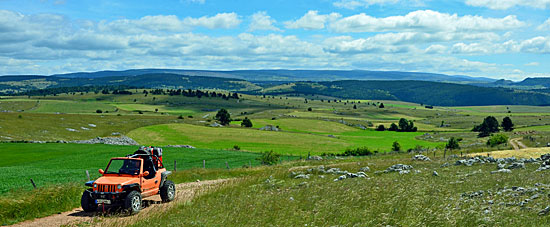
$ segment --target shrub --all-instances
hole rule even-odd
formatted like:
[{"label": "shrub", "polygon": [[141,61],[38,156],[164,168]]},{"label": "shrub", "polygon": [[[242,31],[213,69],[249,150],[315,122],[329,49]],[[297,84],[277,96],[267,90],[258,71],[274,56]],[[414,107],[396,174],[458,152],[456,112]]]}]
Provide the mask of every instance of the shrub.
[{"label": "shrub", "polygon": [[281,155],[273,152],[273,150],[269,151],[267,151],[262,153],[261,156],[256,159],[256,160],[260,161],[262,165],[273,165],[280,161],[279,160]]},{"label": "shrub", "polygon": [[369,149],[370,148],[364,147],[360,147],[354,149],[348,148],[340,155],[338,156],[368,156],[377,153],[376,151],[374,152]]},{"label": "shrub", "polygon": [[223,125],[228,125],[230,123],[231,119],[230,114],[227,110],[222,108],[222,109],[219,110],[216,115],[215,118],[217,120]]},{"label": "shrub", "polygon": [[401,149],[401,145],[396,141],[394,141],[392,145],[392,151],[400,151]]},{"label": "shrub", "polygon": [[241,149],[238,145],[234,145],[233,148],[235,150],[240,150]]},{"label": "shrub", "polygon": [[246,117],[245,118],[242,122],[241,125],[243,127],[247,127],[249,128],[253,126],[252,122]]},{"label": "shrub", "polygon": [[447,149],[451,150],[460,149],[459,143],[458,142],[462,140],[460,139],[455,139],[455,137],[451,137],[445,147]]},{"label": "shrub", "polygon": [[379,125],[376,129],[376,131],[385,131],[385,126],[383,125]]},{"label": "shrub", "polygon": [[306,110],[311,111],[312,111],[312,108],[310,107]]},{"label": "shrub", "polygon": [[398,131],[398,126],[394,123],[392,123],[389,128],[388,131]]},{"label": "shrub", "polygon": [[180,116],[179,114],[178,119],[184,119],[184,118],[181,114]]},{"label": "shrub", "polygon": [[502,134],[496,134],[492,136],[491,136],[487,142],[487,146],[488,145],[492,147],[493,147],[498,145],[507,143],[508,139],[508,137],[506,135]]},{"label": "shrub", "polygon": [[96,113],[103,113],[103,111],[99,109],[98,110],[97,108]]}]

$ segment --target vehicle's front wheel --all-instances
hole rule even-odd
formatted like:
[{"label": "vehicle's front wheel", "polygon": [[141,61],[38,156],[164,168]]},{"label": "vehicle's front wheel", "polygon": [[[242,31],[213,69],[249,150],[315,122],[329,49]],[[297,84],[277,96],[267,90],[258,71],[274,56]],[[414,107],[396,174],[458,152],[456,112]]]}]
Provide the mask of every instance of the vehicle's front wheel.
[{"label": "vehicle's front wheel", "polygon": [[160,189],[160,195],[163,202],[169,202],[174,200],[176,192],[175,185],[172,181],[168,180],[166,180],[162,187]]},{"label": "vehicle's front wheel", "polygon": [[87,212],[92,212],[96,211],[98,206],[95,202],[91,195],[91,193],[89,190],[85,190],[81,198],[81,205],[84,211]]},{"label": "vehicle's front wheel", "polygon": [[141,210],[142,200],[141,194],[137,191],[130,191],[132,192],[128,193],[125,199],[124,204],[124,209],[130,213],[131,214],[135,214],[139,212]]}]

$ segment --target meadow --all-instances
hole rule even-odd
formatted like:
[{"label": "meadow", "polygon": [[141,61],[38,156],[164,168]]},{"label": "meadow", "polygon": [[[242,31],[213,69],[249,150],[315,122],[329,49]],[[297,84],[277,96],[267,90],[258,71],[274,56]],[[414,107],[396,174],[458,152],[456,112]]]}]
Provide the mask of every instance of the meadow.
[{"label": "meadow", "polygon": [[[54,143],[44,144],[0,143],[3,153],[0,163],[0,177],[3,181],[0,185],[0,196],[14,190],[29,190],[33,188],[29,179],[33,179],[37,186],[41,188],[66,183],[78,183],[82,184],[87,181],[86,170],[88,170],[92,179],[99,177],[98,169],[105,169],[111,157],[122,157],[137,150],[139,146],[123,146],[96,144],[60,144]],[[255,159],[260,155],[255,153],[225,150],[195,149],[179,148],[164,148],[163,161],[168,170],[174,170],[174,160],[177,160],[177,169],[182,170],[203,167],[203,160],[206,160],[206,168],[226,168],[226,161],[230,168],[241,167],[250,163],[254,166],[261,164]]]}]

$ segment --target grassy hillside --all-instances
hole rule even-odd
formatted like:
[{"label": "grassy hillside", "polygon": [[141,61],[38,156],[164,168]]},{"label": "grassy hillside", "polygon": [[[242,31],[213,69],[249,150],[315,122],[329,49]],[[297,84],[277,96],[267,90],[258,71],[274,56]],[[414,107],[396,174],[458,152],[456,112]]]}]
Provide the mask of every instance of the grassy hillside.
[{"label": "grassy hillside", "polygon": [[[127,135],[141,144],[165,145],[174,144],[189,144],[200,148],[221,149],[230,149],[236,144],[244,150],[260,152],[272,150],[282,154],[300,155],[305,156],[309,153],[318,155],[324,153],[341,153],[347,148],[366,147],[383,152],[390,150],[393,142],[398,140],[405,150],[419,145],[433,148],[439,144],[415,139],[416,136],[422,135],[421,132],[412,133],[392,132],[380,132],[368,130],[358,130],[345,126],[340,126],[341,130],[337,133],[329,124],[324,125],[311,131],[307,125],[295,125],[288,131],[262,131],[254,129],[232,128],[217,128],[184,124],[169,124],[143,127],[132,131]],[[327,136],[332,131],[331,137]]]}]

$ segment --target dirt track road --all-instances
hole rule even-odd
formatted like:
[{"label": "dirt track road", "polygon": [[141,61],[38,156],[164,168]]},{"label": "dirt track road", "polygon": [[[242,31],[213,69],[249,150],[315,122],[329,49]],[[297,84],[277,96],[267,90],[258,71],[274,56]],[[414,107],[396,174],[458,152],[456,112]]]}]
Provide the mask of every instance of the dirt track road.
[{"label": "dirt track road", "polygon": [[172,202],[164,204],[160,203],[160,196],[158,195],[144,199],[144,204],[150,204],[145,208],[145,213],[143,211],[136,215],[130,216],[103,217],[100,212],[97,214],[83,212],[82,208],[77,208],[71,211],[33,220],[27,221],[13,225],[15,227],[32,227],[30,226],[51,227],[65,225],[77,225],[80,223],[93,223],[93,225],[110,226],[118,226],[131,223],[153,213],[150,209],[165,209],[177,203],[177,202],[188,201],[194,198],[199,192],[208,190],[224,182],[228,181],[228,179],[218,179],[220,180],[215,180],[196,182],[177,184],[176,186],[177,193],[176,200]]},{"label": "dirt track road", "polygon": [[529,148],[520,141],[523,138],[513,138],[515,139],[510,139],[509,142],[516,151],[521,149],[525,149]]}]

